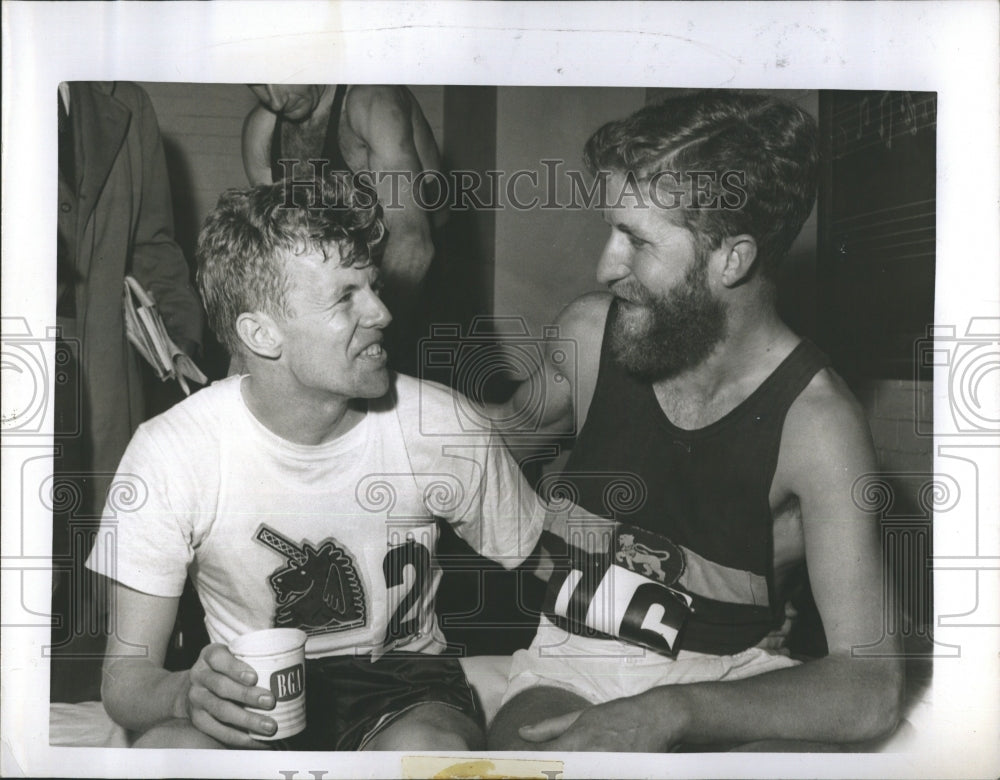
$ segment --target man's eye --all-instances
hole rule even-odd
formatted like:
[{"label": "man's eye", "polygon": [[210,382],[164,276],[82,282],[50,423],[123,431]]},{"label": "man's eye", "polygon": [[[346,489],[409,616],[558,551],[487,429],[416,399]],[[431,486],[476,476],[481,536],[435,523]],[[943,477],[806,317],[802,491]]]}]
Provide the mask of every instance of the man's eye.
[{"label": "man's eye", "polygon": [[348,292],[343,295],[337,302],[338,304],[349,303],[352,297],[352,293]]},{"label": "man's eye", "polygon": [[643,246],[647,243],[646,241],[633,235],[628,235],[628,240],[630,244],[634,248],[639,248]]}]

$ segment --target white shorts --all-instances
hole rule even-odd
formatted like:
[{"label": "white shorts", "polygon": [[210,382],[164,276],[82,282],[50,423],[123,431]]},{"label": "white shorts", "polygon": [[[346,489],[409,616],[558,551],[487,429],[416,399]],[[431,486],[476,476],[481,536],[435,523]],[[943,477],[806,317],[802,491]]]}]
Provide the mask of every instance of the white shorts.
[{"label": "white shorts", "polygon": [[720,656],[681,650],[674,660],[643,648],[612,640],[593,639],[567,633],[542,616],[538,631],[530,647],[514,653],[503,700],[504,704],[522,691],[540,685],[554,686],[576,694],[595,704],[641,693],[660,685],[743,679],[774,670],[796,666],[800,663],[782,652],[755,647],[733,655]]}]

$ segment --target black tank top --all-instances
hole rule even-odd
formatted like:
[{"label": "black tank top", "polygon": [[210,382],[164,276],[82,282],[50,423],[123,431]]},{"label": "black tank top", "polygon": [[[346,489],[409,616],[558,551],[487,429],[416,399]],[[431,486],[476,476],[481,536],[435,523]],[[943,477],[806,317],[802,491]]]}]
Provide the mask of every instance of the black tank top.
[{"label": "black tank top", "polygon": [[[331,109],[323,146],[311,159],[327,159],[331,162],[326,169],[326,173],[351,171],[341,151],[339,141],[339,124],[347,88],[346,84],[336,86],[334,99]],[[287,155],[283,155],[281,143],[284,122],[279,114],[276,119],[273,131],[270,150],[270,163],[273,182],[278,182],[285,176],[282,166],[278,164],[280,159],[294,159]]]},{"label": "black tank top", "polygon": [[[768,497],[777,462],[784,419],[792,403],[829,359],[812,344],[803,340],[774,371],[744,402],[714,423],[697,430],[685,430],[673,425],[662,411],[651,385],[637,380],[620,367],[608,352],[606,334],[619,308],[613,303],[606,324],[596,387],[587,418],[561,478],[573,485],[576,500],[586,511],[663,536],[686,550],[687,576],[672,586],[693,596],[693,612],[678,643],[681,649],[717,654],[731,654],[753,646],[784,621],[784,605],[776,599],[773,566],[773,519]],[[627,482],[641,485],[630,504],[616,499],[614,480],[628,474]]]}]

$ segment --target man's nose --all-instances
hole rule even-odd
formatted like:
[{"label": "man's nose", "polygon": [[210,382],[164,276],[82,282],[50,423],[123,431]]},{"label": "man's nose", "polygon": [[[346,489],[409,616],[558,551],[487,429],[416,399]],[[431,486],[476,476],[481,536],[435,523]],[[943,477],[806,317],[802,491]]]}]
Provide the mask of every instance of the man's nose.
[{"label": "man's nose", "polygon": [[625,278],[631,273],[629,245],[626,237],[613,231],[606,243],[599,259],[596,273],[597,281],[605,286],[609,286],[615,282]]},{"label": "man's nose", "polygon": [[375,328],[385,328],[392,322],[392,314],[382,300],[373,290],[369,289],[366,293],[365,308],[364,312],[363,323],[366,327]]}]

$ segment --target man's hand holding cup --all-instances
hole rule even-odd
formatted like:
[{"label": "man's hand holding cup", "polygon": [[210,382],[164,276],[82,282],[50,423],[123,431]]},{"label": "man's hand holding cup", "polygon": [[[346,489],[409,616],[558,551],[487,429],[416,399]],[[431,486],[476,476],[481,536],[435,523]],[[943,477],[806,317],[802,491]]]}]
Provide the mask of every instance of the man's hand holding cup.
[{"label": "man's hand holding cup", "polygon": [[222,644],[211,644],[204,648],[190,672],[190,684],[184,704],[184,714],[197,729],[229,747],[246,748],[266,748],[258,739],[272,739],[278,728],[274,719],[260,712],[272,710],[276,700],[269,689],[257,686],[258,674],[251,665],[235,657],[228,647]]}]

